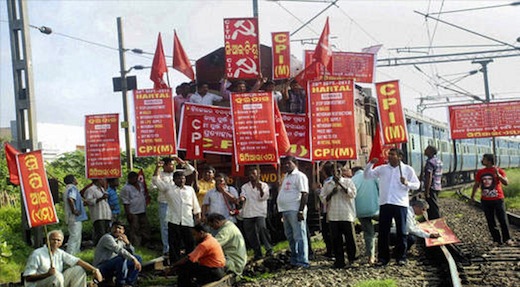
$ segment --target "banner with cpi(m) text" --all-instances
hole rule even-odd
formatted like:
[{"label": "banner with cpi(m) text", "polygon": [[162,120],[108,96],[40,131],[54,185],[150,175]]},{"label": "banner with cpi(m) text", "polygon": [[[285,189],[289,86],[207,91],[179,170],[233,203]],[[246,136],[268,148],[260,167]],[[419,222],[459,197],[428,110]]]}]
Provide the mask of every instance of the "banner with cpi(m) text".
[{"label": "banner with cpi(m) text", "polygon": [[[372,53],[340,52],[333,52],[331,61],[329,64],[330,68],[327,69],[333,71],[330,73],[325,70],[324,80],[346,79],[351,79],[356,82],[365,83],[373,83],[375,71],[375,55]],[[305,50],[305,66],[307,66],[314,61],[313,57],[314,51],[310,50]]]},{"label": "banner with cpi(m) text", "polygon": [[357,158],[356,135],[355,131],[354,110],[354,82],[351,80],[343,80],[339,81],[309,81],[307,90],[309,94],[308,101],[310,117],[310,135],[311,161],[340,160],[349,160]]},{"label": "banner with cpi(m) text", "polygon": [[94,178],[114,178],[121,177],[121,164],[119,142],[119,131],[118,127],[119,121],[119,114],[99,114],[97,115],[86,115],[85,120],[85,135],[86,143],[85,147],[86,161],[86,177],[91,179]]},{"label": "banner with cpi(m) text", "polygon": [[258,18],[229,18],[224,20],[225,75],[229,79],[255,79],[259,77],[261,68],[260,63],[260,50],[258,24]]},{"label": "banner with cpi(m) text", "polygon": [[406,123],[400,97],[399,82],[396,80],[386,82],[376,83],[376,88],[378,108],[380,122],[383,139],[384,144],[388,144],[407,143],[407,132]]},{"label": "banner with cpi(m) text", "polygon": [[260,92],[256,93],[231,93],[231,105],[234,141],[234,155],[236,165],[268,164],[274,164],[278,163],[278,154],[275,129],[274,108],[272,93],[268,92]]},{"label": "banner with cpi(m) text", "polygon": [[444,245],[449,244],[456,243],[460,242],[460,241],[451,229],[447,225],[444,218],[440,218],[438,219],[432,220],[420,223],[418,226],[419,227],[426,232],[431,233],[439,233],[441,236],[438,238],[425,238],[425,242],[427,247]]},{"label": "banner with cpi(m) text", "polygon": [[200,144],[200,138],[202,138],[202,150],[206,153],[231,155],[233,151],[233,142],[232,121],[230,109],[226,107],[210,106],[189,103],[185,103],[182,108],[181,121],[181,127],[179,131],[178,148],[181,150],[186,150],[188,145]]},{"label": "banner with cpi(m) text", "polygon": [[272,79],[274,80],[285,79],[290,77],[290,72],[291,68],[290,63],[290,36],[289,32],[271,32],[272,38]]},{"label": "banner with cpi(m) text", "polygon": [[480,138],[485,137],[515,136],[520,134],[520,101],[509,101],[505,102],[488,103],[464,105],[449,106],[449,118],[450,130],[452,139]]},{"label": "banner with cpi(m) text", "polygon": [[177,153],[175,130],[175,124],[173,114],[173,105],[171,88],[166,89],[156,89],[134,90],[134,101],[136,132],[136,153],[137,157],[157,156],[173,155]]},{"label": "banner with cpi(m) text", "polygon": [[56,223],[59,221],[54,204],[49,185],[44,165],[42,154],[40,150],[16,155],[18,171],[26,213],[28,220],[28,224],[30,228]]}]

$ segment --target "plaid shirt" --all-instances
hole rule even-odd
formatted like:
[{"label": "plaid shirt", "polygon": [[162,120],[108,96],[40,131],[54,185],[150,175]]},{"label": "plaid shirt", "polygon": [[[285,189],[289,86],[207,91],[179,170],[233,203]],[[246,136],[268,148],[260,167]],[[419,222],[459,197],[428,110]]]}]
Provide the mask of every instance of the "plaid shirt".
[{"label": "plaid shirt", "polygon": [[[356,188],[352,180],[348,178],[340,178],[338,185],[331,176],[324,182],[322,194],[320,194],[320,198],[323,203],[327,203],[327,220],[330,221],[347,221],[352,222],[355,220],[356,216],[355,204]],[[327,196],[335,190],[337,190],[335,194],[331,196],[330,200],[327,202]]]}]

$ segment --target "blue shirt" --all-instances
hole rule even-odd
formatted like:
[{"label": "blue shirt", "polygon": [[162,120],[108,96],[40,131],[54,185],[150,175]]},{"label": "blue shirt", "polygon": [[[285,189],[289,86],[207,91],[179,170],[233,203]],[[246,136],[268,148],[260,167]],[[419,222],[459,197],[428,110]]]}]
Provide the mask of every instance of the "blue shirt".
[{"label": "blue shirt", "polygon": [[358,218],[363,218],[375,216],[379,213],[379,190],[378,181],[374,179],[365,179],[363,174],[363,170],[358,170],[352,178],[352,180],[357,189],[357,193],[355,199],[356,210],[356,214]]},{"label": "blue shirt", "polygon": [[64,205],[67,216],[72,216],[72,211],[70,210],[70,206],[68,202],[68,198],[74,199],[75,207],[75,209],[79,211],[81,213],[75,217],[76,222],[77,221],[84,221],[88,219],[82,197],[77,187],[73,184],[69,184],[66,186],[66,190],[64,194]]},{"label": "blue shirt", "polygon": [[107,191],[108,195],[108,203],[111,209],[113,215],[118,215],[120,214],[120,210],[119,199],[117,193],[117,191],[112,187],[108,187]]},{"label": "blue shirt", "polygon": [[432,180],[430,188],[434,190],[439,191],[442,189],[441,183],[442,175],[442,169],[443,165],[441,160],[437,158],[436,154],[432,157],[427,159],[425,166],[425,173],[428,173],[427,172],[432,174]]}]

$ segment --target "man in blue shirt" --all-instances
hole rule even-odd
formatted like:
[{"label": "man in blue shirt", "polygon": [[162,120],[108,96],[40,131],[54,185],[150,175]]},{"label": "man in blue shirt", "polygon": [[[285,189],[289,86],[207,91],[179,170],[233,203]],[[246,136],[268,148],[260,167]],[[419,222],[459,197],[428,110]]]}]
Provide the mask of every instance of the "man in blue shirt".
[{"label": "man in blue shirt", "polygon": [[74,175],[70,174],[64,177],[64,183],[67,185],[63,197],[66,220],[68,226],[69,238],[67,244],[67,252],[72,255],[74,255],[80,252],[82,237],[82,222],[88,219],[81,195],[77,187],[77,181]]},{"label": "man in blue shirt", "polygon": [[117,192],[117,188],[119,185],[119,178],[108,178],[107,181],[108,187],[107,191],[108,195],[108,203],[112,212],[112,222],[118,221],[118,219],[120,212],[119,198]]}]

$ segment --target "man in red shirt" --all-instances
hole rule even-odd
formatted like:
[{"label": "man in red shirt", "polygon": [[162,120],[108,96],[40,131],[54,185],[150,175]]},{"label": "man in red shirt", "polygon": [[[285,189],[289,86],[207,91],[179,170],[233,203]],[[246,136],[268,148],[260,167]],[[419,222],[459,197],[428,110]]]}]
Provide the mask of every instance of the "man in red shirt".
[{"label": "man in red shirt", "polygon": [[[471,199],[473,201],[477,189],[481,188],[481,203],[488,225],[492,237],[495,244],[499,245],[504,243],[511,246],[513,242],[510,236],[504,200],[504,194],[501,185],[508,186],[508,180],[504,171],[500,168],[495,166],[495,158],[493,154],[484,154],[481,162],[485,167],[485,168],[478,170],[475,176],[475,183],[472,190]],[[495,220],[495,215],[498,220],[500,225],[500,232]]]},{"label": "man in red shirt", "polygon": [[[178,286],[198,286],[219,280],[225,275],[224,267],[226,262],[222,248],[216,239],[209,233],[203,225],[197,224],[191,230],[193,236],[198,244],[193,251],[172,265],[172,269],[177,269],[178,277]],[[195,278],[196,282],[192,282]]]}]

